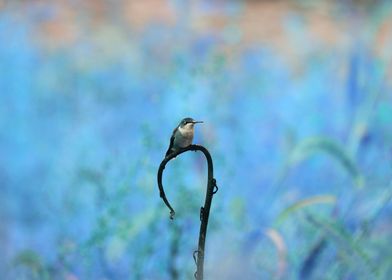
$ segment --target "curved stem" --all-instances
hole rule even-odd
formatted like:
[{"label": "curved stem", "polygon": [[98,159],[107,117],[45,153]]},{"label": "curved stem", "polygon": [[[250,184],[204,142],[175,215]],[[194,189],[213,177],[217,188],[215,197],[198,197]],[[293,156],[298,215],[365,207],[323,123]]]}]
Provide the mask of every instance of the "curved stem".
[{"label": "curved stem", "polygon": [[205,242],[207,230],[209,215],[212,200],[212,196],[217,192],[213,188],[217,188],[216,181],[213,177],[213,164],[211,156],[209,152],[205,147],[198,145],[191,145],[174,153],[172,153],[163,159],[159,167],[157,176],[160,195],[166,205],[170,210],[170,219],[174,219],[175,212],[168,201],[166,197],[162,183],[162,179],[163,171],[166,165],[170,160],[183,153],[189,151],[201,151],[205,156],[207,161],[208,167],[208,176],[206,196],[204,205],[201,209],[200,215],[201,223],[199,235],[199,239],[196,262],[197,266],[197,270],[195,276],[197,280],[203,280],[204,260],[204,254]]}]

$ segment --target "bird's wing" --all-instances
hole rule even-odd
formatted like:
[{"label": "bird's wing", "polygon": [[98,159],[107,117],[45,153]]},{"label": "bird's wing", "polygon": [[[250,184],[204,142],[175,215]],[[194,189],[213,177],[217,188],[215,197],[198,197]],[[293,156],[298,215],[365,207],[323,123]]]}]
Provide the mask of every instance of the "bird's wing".
[{"label": "bird's wing", "polygon": [[172,135],[170,139],[170,142],[169,147],[167,151],[165,156],[167,156],[173,151],[171,151],[173,147],[174,143],[175,136],[177,129],[176,127],[173,131]]}]

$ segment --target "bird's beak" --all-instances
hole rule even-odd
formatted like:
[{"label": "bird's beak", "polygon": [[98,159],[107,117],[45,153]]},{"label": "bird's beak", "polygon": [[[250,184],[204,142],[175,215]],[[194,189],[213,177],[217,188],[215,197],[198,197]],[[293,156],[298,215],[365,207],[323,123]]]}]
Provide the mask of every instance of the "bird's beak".
[{"label": "bird's beak", "polygon": [[203,121],[193,121],[194,124],[199,123],[203,123]]}]

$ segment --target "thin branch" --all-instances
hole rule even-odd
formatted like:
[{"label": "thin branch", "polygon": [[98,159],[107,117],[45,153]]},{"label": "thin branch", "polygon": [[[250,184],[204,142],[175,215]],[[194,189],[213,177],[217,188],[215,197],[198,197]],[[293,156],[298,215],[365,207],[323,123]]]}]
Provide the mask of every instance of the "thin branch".
[{"label": "thin branch", "polygon": [[162,179],[163,171],[167,163],[174,158],[179,155],[185,152],[190,151],[201,151],[205,156],[207,161],[208,167],[208,174],[207,189],[204,207],[201,207],[200,211],[201,227],[200,225],[199,240],[197,254],[196,262],[197,266],[197,270],[195,276],[197,280],[203,280],[204,260],[204,252],[207,229],[210,209],[212,200],[212,196],[217,192],[218,188],[216,184],[216,181],[213,177],[213,164],[211,156],[209,152],[205,147],[198,145],[190,145],[190,146],[170,154],[162,161],[159,167],[157,177],[160,196],[163,200],[166,205],[170,210],[170,219],[174,219],[175,212],[166,197],[162,183]]}]

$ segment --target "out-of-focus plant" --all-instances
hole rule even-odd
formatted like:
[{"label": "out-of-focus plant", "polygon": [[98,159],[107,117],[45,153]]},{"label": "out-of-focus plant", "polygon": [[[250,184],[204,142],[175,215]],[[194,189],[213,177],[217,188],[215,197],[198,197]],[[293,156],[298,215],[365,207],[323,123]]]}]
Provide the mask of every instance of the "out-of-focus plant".
[{"label": "out-of-focus plant", "polygon": [[[143,8],[152,1],[122,1],[104,3],[100,1],[0,1],[0,213],[1,275],[7,279],[30,278],[69,279],[169,279],[175,275],[181,279],[194,272],[189,253],[195,245],[186,236],[196,236],[198,229],[194,225],[205,180],[203,160],[183,157],[180,165],[175,160],[166,174],[173,187],[166,190],[178,211],[177,228],[173,228],[160,208],[155,189],[156,168],[173,122],[184,115],[202,116],[210,121],[197,136],[214,149],[215,171],[225,189],[220,195],[220,203],[213,205],[214,219],[210,220],[205,271],[214,279],[298,279],[356,279],[376,277],[389,280],[392,274],[391,237],[391,185],[392,107],[390,75],[392,51],[390,25],[392,6],[389,1],[358,2],[348,1],[280,1],[276,2],[256,1],[160,1],[164,6]],[[196,171],[184,176],[188,167]]]}]

